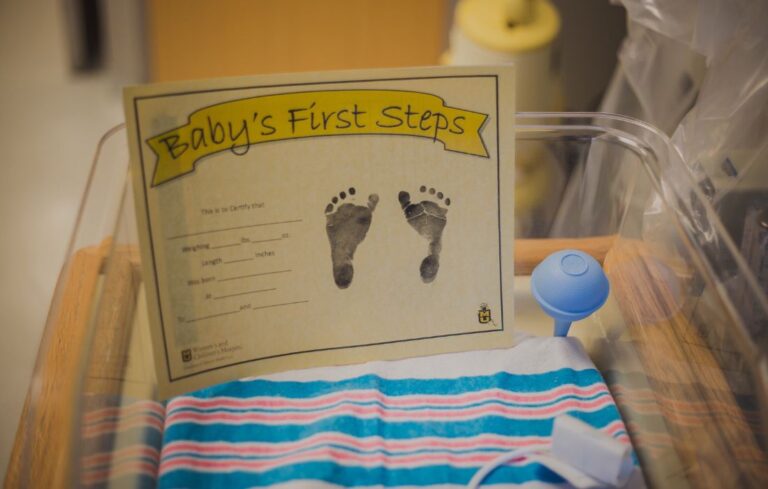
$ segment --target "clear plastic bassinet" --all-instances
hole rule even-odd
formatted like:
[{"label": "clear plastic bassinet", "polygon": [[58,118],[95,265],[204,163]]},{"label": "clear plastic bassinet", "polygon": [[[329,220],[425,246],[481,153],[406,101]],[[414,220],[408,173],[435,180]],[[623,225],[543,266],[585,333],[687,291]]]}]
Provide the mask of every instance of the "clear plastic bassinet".
[{"label": "clear plastic bassinet", "polygon": [[[551,320],[541,312],[530,294],[530,271],[549,251],[580,247],[602,261],[613,290],[605,307],[593,316],[572,326],[571,334],[580,338],[605,378],[626,424],[649,487],[768,487],[768,458],[765,445],[768,432],[768,302],[715,213],[693,182],[668,139],[652,126],[620,116],[588,113],[536,114],[518,114],[516,133],[519,174],[515,271],[516,328],[532,334],[551,335]],[[100,143],[65,264],[56,289],[8,476],[9,487],[103,486],[108,487],[155,487],[164,414],[155,408],[155,386],[130,181],[125,130],[121,125],[107,133]],[[137,427],[145,448],[135,453]]]}]

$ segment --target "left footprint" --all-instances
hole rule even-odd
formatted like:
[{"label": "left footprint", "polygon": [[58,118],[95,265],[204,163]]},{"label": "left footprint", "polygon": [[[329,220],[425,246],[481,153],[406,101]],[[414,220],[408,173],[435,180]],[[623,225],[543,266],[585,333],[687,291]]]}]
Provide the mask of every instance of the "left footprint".
[{"label": "left footprint", "polygon": [[364,239],[371,224],[373,212],[380,198],[375,194],[369,195],[366,205],[356,205],[356,189],[352,187],[346,191],[342,191],[330,201],[325,210],[327,222],[326,229],[330,244],[333,274],[334,281],[340,289],[345,289],[351,284],[354,272],[352,261],[357,247]]}]

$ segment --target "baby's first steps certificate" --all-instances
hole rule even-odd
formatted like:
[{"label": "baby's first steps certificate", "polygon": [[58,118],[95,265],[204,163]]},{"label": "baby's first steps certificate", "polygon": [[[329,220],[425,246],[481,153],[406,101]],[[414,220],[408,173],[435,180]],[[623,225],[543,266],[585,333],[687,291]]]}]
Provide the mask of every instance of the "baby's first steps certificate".
[{"label": "baby's first steps certificate", "polygon": [[160,397],[175,395],[229,380],[290,369],[388,359],[472,349],[502,348],[512,346],[513,291],[514,83],[511,67],[467,67],[282,75],[129,87],[124,94],[139,234]]}]

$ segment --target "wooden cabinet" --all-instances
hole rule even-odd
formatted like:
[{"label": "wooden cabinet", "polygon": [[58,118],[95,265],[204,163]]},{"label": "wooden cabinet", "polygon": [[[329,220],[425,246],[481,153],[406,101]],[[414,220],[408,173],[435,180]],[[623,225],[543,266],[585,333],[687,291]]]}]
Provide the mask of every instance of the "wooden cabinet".
[{"label": "wooden cabinet", "polygon": [[402,66],[435,65],[446,45],[451,2],[447,0],[219,0],[146,0],[147,30],[150,77],[153,81],[161,81],[267,73]]}]

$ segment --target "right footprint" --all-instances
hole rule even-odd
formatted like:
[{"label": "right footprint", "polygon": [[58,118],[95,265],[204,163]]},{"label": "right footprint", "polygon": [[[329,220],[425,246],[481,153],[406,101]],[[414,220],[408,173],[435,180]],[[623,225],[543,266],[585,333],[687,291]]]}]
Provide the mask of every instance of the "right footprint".
[{"label": "right footprint", "polygon": [[[420,275],[424,283],[431,283],[435,278],[439,269],[439,259],[442,246],[442,234],[447,222],[447,208],[451,202],[450,198],[445,197],[442,192],[437,191],[422,185],[419,190],[418,203],[411,202],[411,195],[405,191],[399,192],[398,199],[408,222],[418,233],[428,241],[428,256],[423,259],[420,266]],[[444,204],[444,207],[439,204]]]}]

